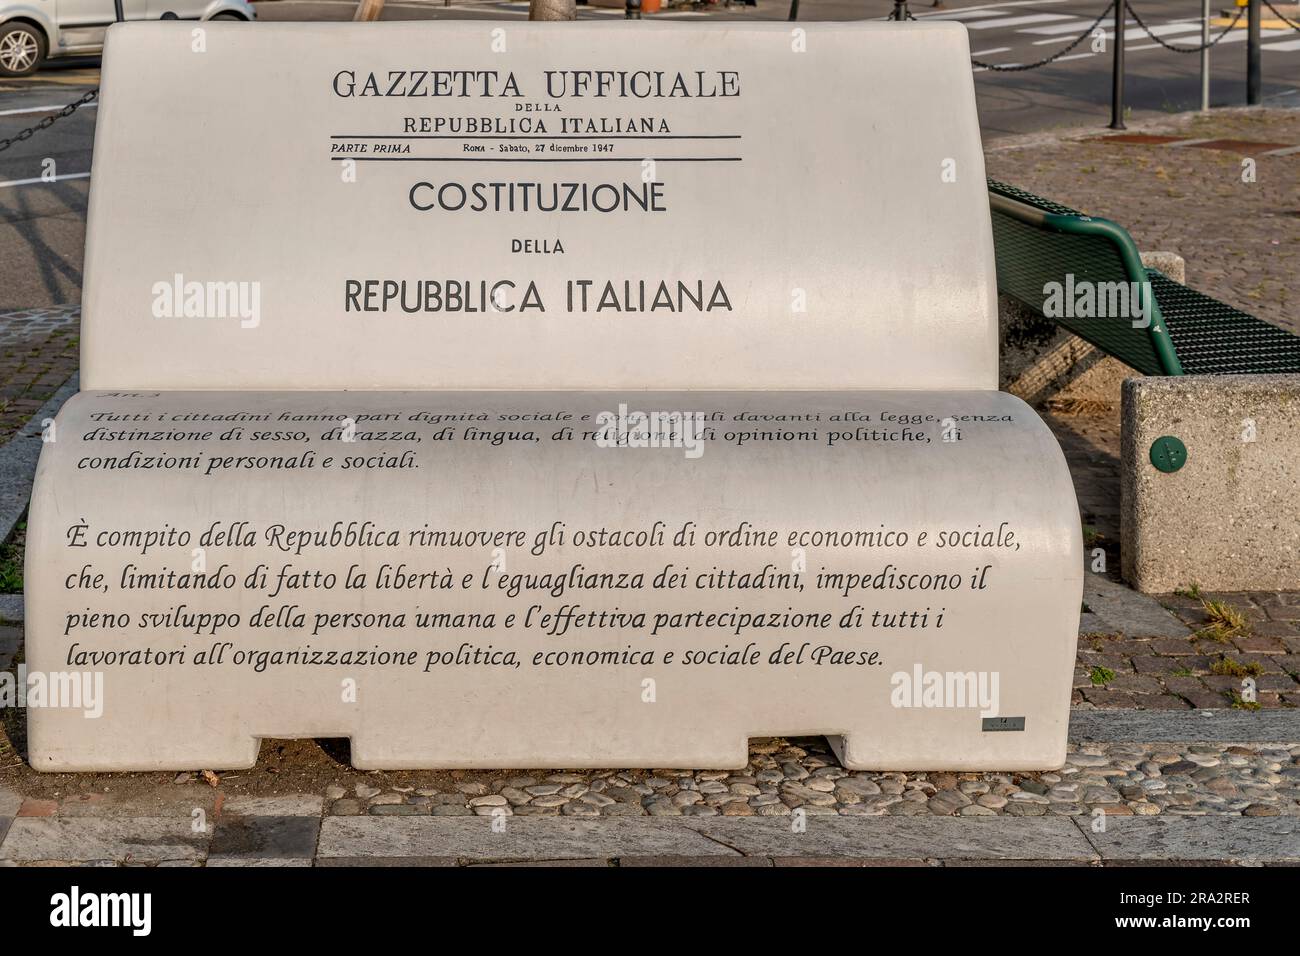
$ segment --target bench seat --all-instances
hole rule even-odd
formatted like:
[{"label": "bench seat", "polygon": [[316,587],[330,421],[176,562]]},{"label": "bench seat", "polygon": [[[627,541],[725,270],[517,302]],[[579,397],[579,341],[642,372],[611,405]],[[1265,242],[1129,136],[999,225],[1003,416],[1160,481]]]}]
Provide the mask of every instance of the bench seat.
[{"label": "bench seat", "polygon": [[1135,244],[1124,228],[1002,182],[989,180],[1000,291],[1042,316],[1049,282],[1065,285],[1070,275],[1075,283],[1149,282],[1155,301],[1150,328],[1137,328],[1121,317],[1083,317],[1056,315],[1046,317],[1146,375],[1222,375],[1300,373],[1300,337],[1166,277],[1160,270],[1143,267]]},{"label": "bench seat", "polygon": [[[252,765],[262,737],[347,736],[358,768],[590,766],[744,766],[749,736],[824,734],[840,737],[846,766],[967,769],[986,765],[1047,766],[1062,760],[1078,608],[1059,601],[1053,583],[1082,575],[1077,510],[1059,447],[1046,427],[1021,400],[1001,392],[863,391],[845,393],[169,392],[137,397],[91,391],[70,399],[40,463],[29,541],[28,665],[45,672],[76,668],[89,652],[118,651],[106,674],[104,713],[92,722],[73,710],[47,710],[31,727],[30,746],[38,769],[99,769],[107,745],[119,770]],[[618,407],[706,412],[719,435],[693,460],[683,450],[602,447],[592,442],[550,440],[564,426],[582,430]],[[932,669],[998,673],[999,714],[1032,715],[1023,733],[984,733],[979,708],[896,710],[888,692],[891,676]],[[797,565],[802,588],[655,587],[664,569],[686,576],[732,569],[760,581],[789,579]],[[377,647],[416,658],[400,667],[330,666],[258,657],[272,653],[367,651]],[[747,614],[826,613],[832,626],[692,625],[692,611],[726,615],[738,607]],[[88,561],[118,598],[99,608],[131,616],[109,629],[82,617],[95,589],[64,586],[83,578]],[[656,529],[664,536],[645,545],[575,543],[575,534]],[[526,534],[446,544],[409,538],[425,529]],[[534,656],[595,653],[630,653],[632,663],[534,663]],[[757,649],[759,663],[688,664],[686,654]],[[518,666],[453,661],[462,646],[515,654]],[[746,530],[775,536],[706,547],[705,534]],[[186,663],[161,667],[142,661],[149,651],[184,650]],[[560,521],[567,539],[534,556],[535,539]],[[1015,598],[1014,610],[991,606],[971,578]],[[848,546],[827,536],[860,530],[881,535],[874,545]],[[582,577],[600,572],[645,575],[642,587],[623,577],[598,588]],[[610,613],[606,623],[574,624],[565,606]],[[805,647],[802,664],[771,665],[772,653]],[[69,526],[88,526],[89,548],[67,547]],[[942,442],[937,423],[956,416],[958,440]],[[882,622],[839,626],[853,609]],[[163,437],[163,431],[211,431],[214,437]],[[695,530],[694,546],[673,539],[684,526]],[[135,701],[147,702],[156,719],[141,722]],[[644,680],[654,681],[656,702],[643,701]],[[939,537],[976,534],[941,548]],[[274,442],[257,434],[304,432]],[[426,669],[429,654],[454,659]],[[339,685],[352,679],[356,703]],[[347,468],[348,459],[384,464]]]}]

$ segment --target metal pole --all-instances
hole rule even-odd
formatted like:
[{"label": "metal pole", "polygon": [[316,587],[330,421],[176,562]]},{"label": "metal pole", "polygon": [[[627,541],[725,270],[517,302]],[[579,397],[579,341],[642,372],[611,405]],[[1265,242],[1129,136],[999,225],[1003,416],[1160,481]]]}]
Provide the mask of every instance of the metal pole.
[{"label": "metal pole", "polygon": [[116,22],[123,22],[124,20],[123,0],[114,0],[115,14]]},{"label": "metal pole", "polygon": [[1127,129],[1124,123],[1124,36],[1126,0],[1116,0],[1115,11],[1113,47],[1112,114],[1109,128],[1119,130]]},{"label": "metal pole", "polygon": [[1209,49],[1210,25],[1210,0],[1202,0],[1202,22],[1200,63],[1201,77],[1201,111],[1206,113],[1210,108],[1210,53]]},{"label": "metal pole", "polygon": [[1249,0],[1248,7],[1247,70],[1247,105],[1258,105],[1261,101],[1261,49],[1260,45],[1261,9],[1259,0]]},{"label": "metal pole", "polygon": [[799,0],[792,0],[789,12],[788,19],[790,21],[796,21],[798,18]]}]

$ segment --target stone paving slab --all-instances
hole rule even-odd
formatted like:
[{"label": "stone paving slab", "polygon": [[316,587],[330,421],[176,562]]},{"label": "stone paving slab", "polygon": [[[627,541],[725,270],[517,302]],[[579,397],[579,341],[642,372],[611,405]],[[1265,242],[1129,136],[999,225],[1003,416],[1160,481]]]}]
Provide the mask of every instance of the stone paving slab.
[{"label": "stone paving slab", "polygon": [[511,819],[501,832],[494,832],[491,818],[395,817],[326,817],[321,826],[318,857],[417,856],[479,860],[616,858],[624,855],[644,857],[687,856],[693,857],[738,856],[739,852],[674,821],[614,818],[597,821],[549,819]]},{"label": "stone paving slab", "polygon": [[141,817],[163,819],[179,818],[192,819],[195,810],[201,810],[210,822],[217,819],[224,810],[224,795],[210,787],[205,786],[201,788],[160,787],[134,798],[126,798],[92,789],[81,791],[70,789],[59,801],[27,799],[21,816],[57,816],[65,818],[120,818]]},{"label": "stone paving slab", "polygon": [[[560,819],[509,819],[495,829],[491,818],[387,818],[248,817],[208,838],[171,819],[99,820],[46,818],[15,819],[5,836],[6,818],[0,818],[0,865],[32,865],[385,866],[449,866],[494,863],[541,863],[582,866],[717,865],[765,866],[1002,865],[1020,862],[1053,865],[1193,863],[1293,864],[1300,861],[1300,818],[1106,818],[1102,833],[1092,819],[809,818],[801,831],[784,819],[614,819],[571,821]],[[259,831],[251,841],[245,826]]]},{"label": "stone paving slab", "polygon": [[686,825],[746,856],[785,857],[845,857],[859,859],[910,859],[1095,860],[1100,857],[1070,819],[1058,817],[1027,819],[1008,818],[968,819],[925,817],[891,817],[868,820],[850,817],[809,817],[804,831],[796,833],[789,819],[692,819]]},{"label": "stone paving slab", "polygon": [[254,858],[232,857],[213,857],[206,862],[207,867],[310,867],[314,864],[310,858]]},{"label": "stone paving slab", "polygon": [[1129,637],[1187,638],[1191,630],[1153,598],[1139,593],[1091,572],[1086,572],[1083,599],[1089,610],[1105,623],[1107,631]]},{"label": "stone paving slab", "polygon": [[118,819],[41,817],[17,817],[0,847],[0,860],[26,861],[45,860],[114,860],[157,861],[179,859],[203,859],[210,837],[192,831],[190,818],[150,818],[138,817]]},{"label": "stone paving slab", "polygon": [[1265,819],[1211,817],[1189,818],[1107,818],[1104,833],[1093,832],[1088,821],[1079,821],[1080,830],[1105,861],[1136,860],[1161,861],[1168,860],[1234,860],[1250,862],[1279,862],[1300,861],[1300,817],[1280,817]]},{"label": "stone paving slab", "polygon": [[320,867],[454,867],[459,866],[457,858],[436,857],[403,856],[399,857],[316,857],[315,866]]},{"label": "stone paving slab", "polygon": [[223,815],[216,823],[209,851],[209,859],[246,860],[262,860],[311,859],[315,853],[320,827],[320,816],[256,816],[238,817]]},{"label": "stone paving slab", "polygon": [[321,816],[324,799],[320,794],[289,794],[280,796],[241,796],[233,797],[223,803],[222,810],[223,814],[247,816]]},{"label": "stone paving slab", "polygon": [[1300,739],[1300,710],[1251,711],[1224,709],[1193,711],[1111,710],[1092,710],[1074,709],[1070,718],[1069,737],[1072,742],[1122,742],[1201,743],[1209,741],[1226,744],[1279,744]]}]

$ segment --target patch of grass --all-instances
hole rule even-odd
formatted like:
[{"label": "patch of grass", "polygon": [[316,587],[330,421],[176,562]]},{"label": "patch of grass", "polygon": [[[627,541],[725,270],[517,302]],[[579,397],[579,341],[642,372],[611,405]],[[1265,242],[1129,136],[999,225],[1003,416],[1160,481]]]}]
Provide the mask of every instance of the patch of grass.
[{"label": "patch of grass", "polygon": [[1211,600],[1202,600],[1202,606],[1207,618],[1207,624],[1197,632],[1198,636],[1211,638],[1217,641],[1224,642],[1231,638],[1245,633],[1248,627],[1248,623],[1244,615],[1237,609],[1226,602]]},{"label": "patch of grass", "polygon": [[1173,592],[1177,596],[1195,600],[1202,600],[1202,595],[1199,586],[1196,582],[1192,582],[1187,588],[1177,589]]},{"label": "patch of grass", "polygon": [[1231,708],[1252,711],[1257,711],[1261,709],[1261,704],[1257,701],[1247,701],[1243,699],[1237,691],[1233,690],[1231,693]]},{"label": "patch of grass", "polygon": [[1244,664],[1225,655],[1211,666],[1211,673],[1221,676],[1243,677],[1260,675],[1264,669],[1258,662],[1254,661]]},{"label": "patch of grass", "polygon": [[10,594],[23,593],[23,570],[26,526],[25,521],[18,524],[11,539],[0,550],[0,593]]},{"label": "patch of grass", "polygon": [[1082,529],[1084,545],[1088,548],[1094,547],[1102,538],[1102,537],[1093,526],[1085,524]]},{"label": "patch of grass", "polygon": [[1185,666],[1177,669],[1171,672],[1171,676],[1184,677],[1188,677],[1195,676],[1193,670]]},{"label": "patch of grass", "polygon": [[1112,670],[1108,668],[1100,666],[1095,666],[1091,668],[1090,677],[1091,683],[1095,686],[1103,686],[1116,677],[1116,673]]}]

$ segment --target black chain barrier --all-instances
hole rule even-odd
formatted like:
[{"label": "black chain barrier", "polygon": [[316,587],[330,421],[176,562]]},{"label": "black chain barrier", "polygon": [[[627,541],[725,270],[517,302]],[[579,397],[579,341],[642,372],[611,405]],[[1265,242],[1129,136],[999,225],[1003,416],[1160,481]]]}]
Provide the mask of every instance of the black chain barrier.
[{"label": "black chain barrier", "polygon": [[1295,23],[1290,20],[1274,7],[1272,3],[1267,0],[1262,1],[1275,16],[1294,30],[1300,33],[1300,23]]},{"label": "black chain barrier", "polygon": [[31,138],[35,133],[48,128],[57,121],[73,114],[82,106],[92,101],[97,97],[99,90],[96,88],[88,92],[75,102],[69,104],[54,114],[45,117],[35,124],[8,138],[0,138],[0,153],[18,143]]},{"label": "black chain barrier", "polygon": [[[1163,47],[1176,53],[1197,53],[1213,47],[1232,31],[1245,13],[1245,8],[1240,8],[1227,26],[1217,35],[1206,43],[1193,46],[1172,45],[1156,34],[1148,27],[1128,0],[1114,0],[1093,22],[1088,28],[1068,45],[1050,56],[1038,61],[1026,64],[1002,65],[988,63],[972,58],[971,62],[978,67],[997,72],[1013,72],[1034,69],[1052,63],[1070,52],[1091,35],[1114,8],[1116,2],[1124,2],[1125,8],[1131,14],[1141,30]],[[1277,16],[1300,33],[1300,24],[1293,23],[1279,13],[1268,0],[1263,0],[1264,4]],[[1115,42],[1123,42],[1121,38],[1115,38]]]},{"label": "black chain barrier", "polygon": [[1168,50],[1178,53],[1197,53],[1213,47],[1229,33],[1233,30],[1245,12],[1245,8],[1239,8],[1236,14],[1222,32],[1206,43],[1190,47],[1171,44],[1152,32],[1142,20],[1132,4],[1126,1],[1126,7],[1138,25],[1149,37]]},{"label": "black chain barrier", "polygon": [[1027,64],[1001,65],[986,63],[972,58],[971,62],[976,66],[992,71],[1003,72],[1014,72],[1033,69],[1046,65],[1069,53],[1092,34],[1093,30],[1109,15],[1114,8],[1117,0],[1113,0],[1107,7],[1080,36],[1075,39],[1067,46],[1048,57],[1036,62]]}]

